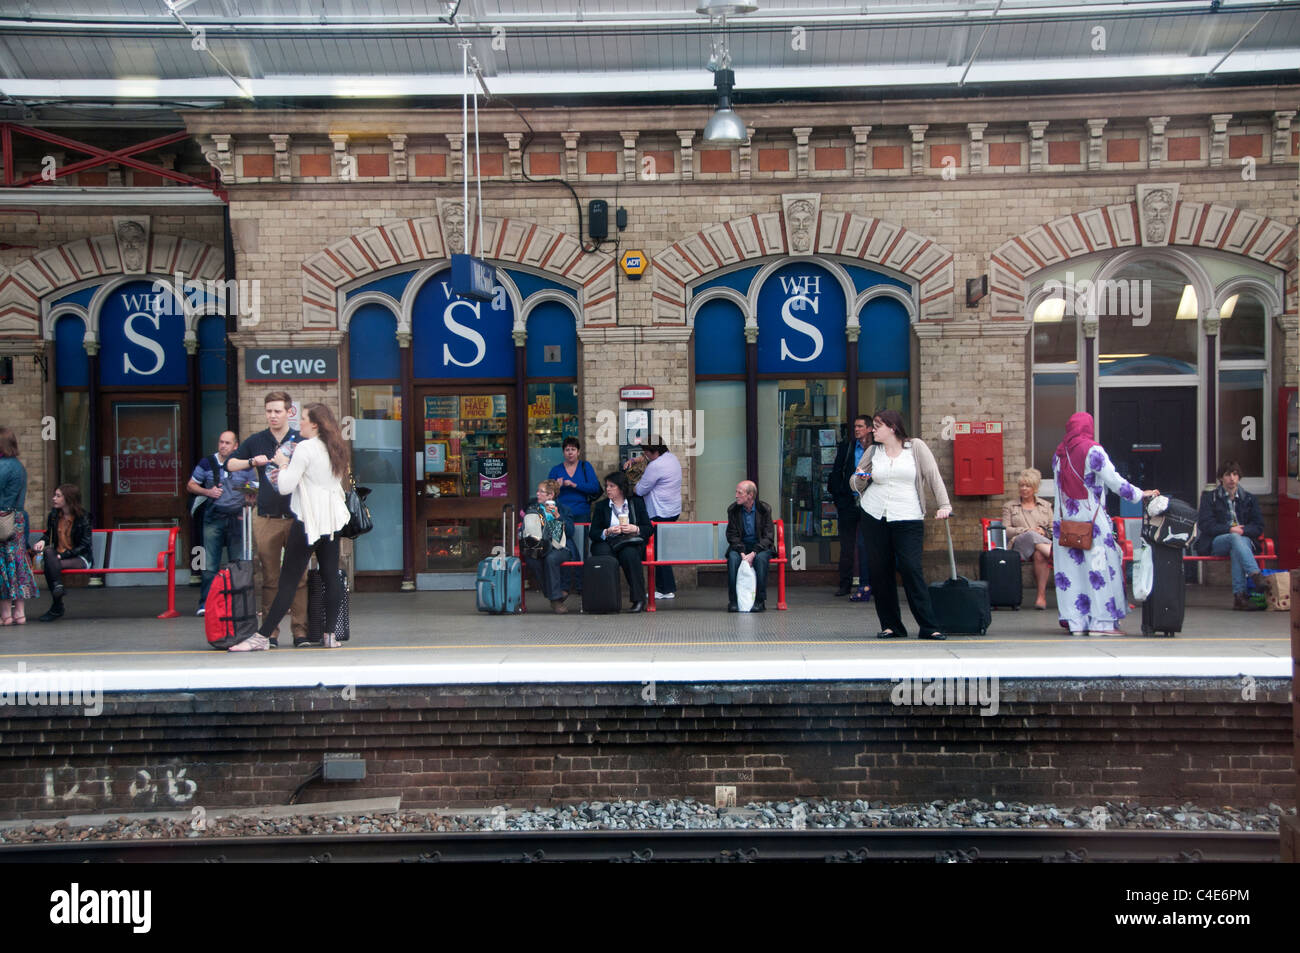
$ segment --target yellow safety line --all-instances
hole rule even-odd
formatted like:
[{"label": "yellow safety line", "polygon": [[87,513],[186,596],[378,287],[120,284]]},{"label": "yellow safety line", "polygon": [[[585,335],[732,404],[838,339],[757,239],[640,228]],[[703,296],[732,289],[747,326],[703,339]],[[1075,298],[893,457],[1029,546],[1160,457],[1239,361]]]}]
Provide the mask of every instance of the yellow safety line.
[{"label": "yellow safety line", "polygon": [[[385,646],[344,646],[340,648],[357,651],[385,651],[493,649],[559,649],[592,648],[600,649],[623,648],[782,646],[876,646],[882,648],[896,648],[904,645],[920,647],[922,640],[874,640],[762,641],[564,643],[479,643]],[[1030,645],[1037,644],[1068,645],[1100,645],[1147,639],[1139,636],[1107,637],[1103,641],[1064,636],[1053,639],[996,640],[979,637],[966,641],[938,644],[939,649],[954,646]],[[0,659],[53,658],[95,656],[125,657],[129,656],[214,655],[213,651],[193,650],[131,650],[125,651],[0,654]],[[1272,637],[1178,637],[1177,642],[1278,642],[1289,643],[1289,636]],[[332,657],[337,652],[321,650],[323,657]],[[289,648],[286,652],[293,653],[297,650]]]}]

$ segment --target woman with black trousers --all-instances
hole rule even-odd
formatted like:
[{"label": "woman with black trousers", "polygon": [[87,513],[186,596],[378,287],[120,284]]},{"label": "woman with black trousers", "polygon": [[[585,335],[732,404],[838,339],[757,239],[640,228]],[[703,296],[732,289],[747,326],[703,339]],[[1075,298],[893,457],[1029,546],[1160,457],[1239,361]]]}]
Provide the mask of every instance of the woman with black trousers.
[{"label": "woman with black trousers", "polygon": [[620,470],[607,475],[605,479],[606,500],[599,501],[593,506],[588,538],[592,555],[614,555],[621,566],[628,582],[631,601],[631,613],[644,612],[646,594],[643,561],[646,550],[646,542],[652,534],[652,525],[642,498],[631,493],[626,475]]},{"label": "woman with black trousers", "polygon": [[81,504],[80,488],[75,484],[65,483],[56,488],[52,498],[53,508],[47,517],[45,534],[31,547],[36,554],[44,554],[44,575],[53,598],[51,608],[38,619],[42,622],[54,622],[64,615],[63,599],[66,591],[61,578],[63,569],[90,569],[93,556],[91,523]]},{"label": "woman with black trousers", "polygon": [[882,639],[907,637],[898,602],[895,572],[901,575],[908,602],[919,628],[919,638],[941,640],[946,638],[936,624],[921,564],[927,494],[940,504],[936,517],[943,520],[952,515],[948,495],[932,453],[922,440],[908,437],[899,412],[887,409],[874,414],[874,445],[863,456],[851,481],[853,489],[861,493],[860,503],[863,513],[859,524],[866,552],[870,581],[882,630],[877,635]]},{"label": "woman with black trousers", "polygon": [[332,628],[340,613],[342,598],[339,570],[340,531],[350,520],[341,479],[348,471],[348,450],[334,414],[322,403],[308,405],[300,423],[302,440],[294,445],[291,459],[281,449],[271,461],[279,468],[267,474],[281,495],[291,495],[290,508],[296,516],[285,547],[278,589],[271,606],[265,609],[258,633],[229,648],[232,653],[269,649],[269,636],[277,630],[295,595],[312,553],[316,555],[324,587],[326,623],[332,629],[324,634],[323,643],[295,639],[295,648],[319,643],[329,648],[340,647]]}]

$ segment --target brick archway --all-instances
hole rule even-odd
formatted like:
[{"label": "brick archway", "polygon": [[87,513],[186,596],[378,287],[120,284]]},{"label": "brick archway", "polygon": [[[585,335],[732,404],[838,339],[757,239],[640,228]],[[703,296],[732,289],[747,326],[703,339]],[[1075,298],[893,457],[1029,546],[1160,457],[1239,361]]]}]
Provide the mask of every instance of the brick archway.
[{"label": "brick archway", "polygon": [[[817,218],[816,239],[806,254],[839,256],[884,266],[915,280],[918,290],[919,321],[944,321],[953,318],[955,275],[953,251],[924,235],[892,222],[851,213],[821,211]],[[798,254],[790,251],[783,212],[774,210],[712,225],[656,254],[652,266],[654,323],[680,325],[686,322],[686,287],[709,273],[750,260]]]},{"label": "brick archway", "polygon": [[[1136,201],[1094,208],[1066,216],[1018,235],[997,248],[990,257],[990,292],[992,319],[1023,321],[1027,293],[1035,273],[1074,258],[1102,251],[1146,247],[1139,224]],[[1297,308],[1296,228],[1273,219],[1226,205],[1179,201],[1175,207],[1168,245],[1224,251],[1245,256],[1285,270],[1285,313],[1295,315]]]},{"label": "brick archway", "polygon": [[[304,261],[302,268],[303,328],[338,329],[339,325],[338,288],[370,275],[399,265],[449,257],[448,247],[459,247],[459,238],[450,242],[441,216],[394,221],[341,239]],[[613,256],[601,253],[584,253],[577,239],[570,234],[525,220],[483,217],[481,233],[474,236],[472,253],[494,261],[528,266],[581,285],[581,326],[613,326],[616,322]]]},{"label": "brick archway", "polygon": [[[8,338],[42,338],[40,301],[68,286],[98,278],[129,277],[131,273],[124,271],[116,236],[110,234],[76,240],[47,249],[7,269],[0,268],[0,334]],[[217,246],[171,235],[150,233],[143,277],[150,275],[172,275],[179,271],[189,278],[218,281],[224,277],[224,251]]]}]

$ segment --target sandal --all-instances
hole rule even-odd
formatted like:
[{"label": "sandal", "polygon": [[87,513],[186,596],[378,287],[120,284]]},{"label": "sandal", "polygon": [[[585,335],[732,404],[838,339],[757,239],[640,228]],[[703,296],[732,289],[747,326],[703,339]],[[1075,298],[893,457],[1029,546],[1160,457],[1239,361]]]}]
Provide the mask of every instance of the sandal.
[{"label": "sandal", "polygon": [[325,634],[321,644],[326,648],[337,648],[341,647],[341,643],[337,636],[333,634]]},{"label": "sandal", "polygon": [[869,586],[861,586],[853,594],[849,596],[849,601],[854,602],[865,602],[870,600],[871,596],[871,591]]},{"label": "sandal", "polygon": [[24,625],[27,621],[24,609],[15,611],[12,616],[12,621],[14,625]]}]

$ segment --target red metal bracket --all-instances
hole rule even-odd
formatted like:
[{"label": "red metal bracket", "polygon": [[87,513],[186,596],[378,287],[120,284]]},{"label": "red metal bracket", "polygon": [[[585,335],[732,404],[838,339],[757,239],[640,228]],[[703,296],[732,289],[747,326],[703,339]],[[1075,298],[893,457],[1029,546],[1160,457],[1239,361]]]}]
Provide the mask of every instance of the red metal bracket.
[{"label": "red metal bracket", "polygon": [[214,171],[208,181],[132,157],[138,154],[186,140],[190,137],[188,132],[181,131],[127,147],[111,151],[83,142],[38,129],[13,123],[0,123],[0,146],[3,150],[3,174],[5,187],[24,187],[48,181],[43,175],[33,175],[16,182],[13,164],[13,133],[16,132],[34,139],[91,156],[63,166],[55,170],[56,178],[112,163],[117,163],[139,171],[149,172],[180,183],[206,189],[224,197],[224,193]]}]

